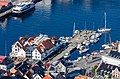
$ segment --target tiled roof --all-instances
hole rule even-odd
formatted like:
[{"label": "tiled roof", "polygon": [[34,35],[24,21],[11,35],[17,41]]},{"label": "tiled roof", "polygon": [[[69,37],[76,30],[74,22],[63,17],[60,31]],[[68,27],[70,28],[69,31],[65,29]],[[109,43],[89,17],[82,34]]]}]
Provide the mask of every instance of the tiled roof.
[{"label": "tiled roof", "polygon": [[45,73],[43,69],[42,70],[39,66],[35,66],[31,69],[33,69],[35,75],[36,73],[40,76],[43,77],[45,76]]},{"label": "tiled roof", "polygon": [[49,50],[50,49],[54,46],[50,40],[51,39],[48,39],[42,42],[42,44],[43,44],[45,48]]},{"label": "tiled roof", "polygon": [[[16,44],[18,47],[22,48],[22,46],[21,46],[22,44],[21,43],[19,44],[19,43]],[[21,44],[21,45],[20,44]]]},{"label": "tiled roof", "polygon": [[111,51],[108,56],[113,57],[119,59],[120,59],[120,53],[116,51]]},{"label": "tiled roof", "polygon": [[25,78],[21,75],[20,74],[16,74],[15,76],[16,77],[12,79],[27,79]]},{"label": "tiled roof", "polygon": [[17,70],[13,68],[14,69],[10,69],[10,73],[16,73],[17,71]]},{"label": "tiled roof", "polygon": [[4,1],[0,1],[0,5],[1,5],[4,6],[2,5],[7,6],[9,2]]},{"label": "tiled roof", "polygon": [[30,38],[29,37],[28,42],[30,42],[34,41],[34,38]]},{"label": "tiled roof", "polygon": [[23,48],[25,50],[27,50],[29,46],[27,43]]},{"label": "tiled roof", "polygon": [[49,73],[46,75],[45,76],[43,79],[52,79]]},{"label": "tiled roof", "polygon": [[21,73],[26,74],[26,72],[30,69],[31,65],[24,61],[25,62],[22,62],[16,65],[15,68],[15,69],[20,71]]},{"label": "tiled roof", "polygon": [[56,40],[56,36],[53,36],[50,38]]},{"label": "tiled roof", "polygon": [[37,49],[40,53],[41,52],[43,51],[39,48],[41,47],[37,47]]},{"label": "tiled roof", "polygon": [[6,71],[1,69],[0,70],[0,74],[4,74]]},{"label": "tiled roof", "polygon": [[73,79],[87,79],[87,76],[78,76]]},{"label": "tiled roof", "polygon": [[2,64],[3,60],[7,57],[5,56],[0,56],[0,61]]},{"label": "tiled roof", "polygon": [[14,62],[11,58],[7,57],[6,57],[1,64],[4,65],[8,65]]},{"label": "tiled roof", "polygon": [[104,70],[112,72],[112,70],[115,70],[115,67],[116,69],[117,67],[120,72],[120,67],[109,64],[107,64],[103,62],[102,62],[97,70],[97,72],[100,72],[101,70],[106,71]]},{"label": "tiled roof", "polygon": [[12,77],[8,76],[4,76],[0,78],[1,79],[12,79]]}]

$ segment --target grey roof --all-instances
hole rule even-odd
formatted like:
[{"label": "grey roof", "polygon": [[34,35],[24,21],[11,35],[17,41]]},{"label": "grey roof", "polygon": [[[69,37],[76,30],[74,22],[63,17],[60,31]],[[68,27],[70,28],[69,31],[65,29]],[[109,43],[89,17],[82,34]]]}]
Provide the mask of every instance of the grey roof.
[{"label": "grey roof", "polygon": [[4,65],[8,65],[14,62],[11,58],[7,57],[6,57],[1,64]]},{"label": "grey roof", "polygon": [[120,59],[120,53],[116,51],[111,51],[108,56],[115,58]]},{"label": "grey roof", "polygon": [[15,69],[20,71],[24,74],[26,74],[26,72],[30,69],[31,65],[28,63],[24,61],[25,62],[22,62],[16,65]]},{"label": "grey roof", "polygon": [[113,65],[104,63],[103,61],[100,66],[97,70],[97,72],[100,72],[101,70],[105,71],[105,69],[108,73],[108,71],[111,72],[113,71],[111,70],[115,70],[117,67],[120,72],[120,67]]}]

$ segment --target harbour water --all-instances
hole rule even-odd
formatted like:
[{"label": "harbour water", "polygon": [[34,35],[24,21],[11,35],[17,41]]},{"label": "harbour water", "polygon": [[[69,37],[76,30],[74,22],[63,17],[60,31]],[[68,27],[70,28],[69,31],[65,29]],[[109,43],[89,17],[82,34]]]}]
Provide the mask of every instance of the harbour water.
[{"label": "harbour water", "polygon": [[[40,33],[46,34],[49,36],[53,36],[51,35],[57,36],[58,39],[61,36],[72,36],[73,24],[75,21],[76,25],[76,29],[84,30],[85,29],[93,29],[93,23],[94,25],[94,30],[96,30],[100,27],[104,27],[104,12],[108,13],[107,14],[107,27],[111,28],[112,29],[111,32],[112,41],[119,40],[120,38],[120,26],[119,28],[120,22],[119,23],[120,18],[119,14],[120,10],[120,1],[118,0],[52,0],[54,1],[49,0],[45,0],[41,2],[37,2],[35,11],[32,12],[22,17],[16,18],[18,17],[13,17],[5,18],[5,20],[1,22],[0,23],[0,55],[9,55],[9,52],[11,52],[11,45],[15,43],[13,42],[16,42],[20,36],[25,36],[26,34],[30,36],[33,36]],[[100,49],[101,43],[102,45],[104,41],[104,37],[103,35],[98,44],[90,46],[90,52],[94,50]],[[78,51],[74,51],[78,54],[75,53],[74,56],[75,57],[79,54]],[[107,39],[108,41],[108,38]]]}]

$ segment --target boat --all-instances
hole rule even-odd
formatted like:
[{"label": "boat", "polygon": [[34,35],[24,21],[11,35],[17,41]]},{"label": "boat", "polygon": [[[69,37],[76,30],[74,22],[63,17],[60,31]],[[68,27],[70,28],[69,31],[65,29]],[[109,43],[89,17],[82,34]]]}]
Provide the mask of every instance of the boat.
[{"label": "boat", "polygon": [[86,40],[85,41],[84,40],[82,44],[86,46],[90,45],[90,41]]},{"label": "boat", "polygon": [[81,47],[82,45],[80,42],[77,46],[78,51]]},{"label": "boat", "polygon": [[106,43],[106,32],[105,34],[105,38],[104,41],[105,39],[105,44],[102,45],[102,48],[105,49],[110,49],[112,45],[111,40],[110,33],[109,36],[109,43]]},{"label": "boat", "polygon": [[70,53],[68,52],[67,51],[64,55],[65,60],[66,59],[70,57]]},{"label": "boat", "polygon": [[81,49],[80,47],[79,52],[80,54],[85,53],[90,50],[89,49],[89,48],[85,46],[81,46]]},{"label": "boat", "polygon": [[111,28],[106,28],[106,12],[104,13],[105,19],[105,27],[103,28],[97,28],[99,29],[96,31],[100,32],[104,32],[102,33],[106,32],[110,32],[111,30]]},{"label": "boat", "polygon": [[25,14],[29,12],[30,11],[31,11],[35,9],[35,4],[32,2],[21,2],[17,4],[12,8],[12,12],[13,16],[20,16]]},{"label": "boat", "polygon": [[95,33],[95,37],[99,38],[102,34],[103,33]]},{"label": "boat", "polygon": [[78,56],[77,61],[80,61],[82,58],[83,57],[79,57]]},{"label": "boat", "polygon": [[94,39],[94,43],[97,43],[99,40],[99,38],[95,38],[97,39]]},{"label": "boat", "polygon": [[102,47],[104,49],[110,49],[111,47],[111,45],[109,44],[103,44]]},{"label": "boat", "polygon": [[81,32],[78,30],[76,30],[75,23],[74,21],[73,33],[73,37],[79,34]]},{"label": "boat", "polygon": [[4,1],[0,1],[0,20],[2,20],[6,18],[10,13],[13,6],[14,5],[10,2]]}]

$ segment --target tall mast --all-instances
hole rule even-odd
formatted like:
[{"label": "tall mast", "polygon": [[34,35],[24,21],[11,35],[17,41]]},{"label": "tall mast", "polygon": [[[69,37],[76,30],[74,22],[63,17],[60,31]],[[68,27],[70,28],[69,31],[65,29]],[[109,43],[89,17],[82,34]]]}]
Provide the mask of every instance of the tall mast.
[{"label": "tall mast", "polygon": [[106,28],[106,12],[104,13],[105,17],[105,30]]},{"label": "tall mast", "polygon": [[75,23],[74,21],[73,33],[74,35],[75,29]]},{"label": "tall mast", "polygon": [[109,37],[110,45],[112,42],[111,41],[111,37],[109,32]]},{"label": "tall mast", "polygon": [[105,38],[104,42],[106,43],[106,31],[105,34]]},{"label": "tall mast", "polygon": [[93,23],[93,31],[94,29],[94,21]]},{"label": "tall mast", "polygon": [[86,20],[85,22],[85,31],[86,29]]},{"label": "tall mast", "polygon": [[7,56],[7,41],[5,39],[5,56]]}]

